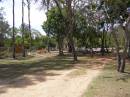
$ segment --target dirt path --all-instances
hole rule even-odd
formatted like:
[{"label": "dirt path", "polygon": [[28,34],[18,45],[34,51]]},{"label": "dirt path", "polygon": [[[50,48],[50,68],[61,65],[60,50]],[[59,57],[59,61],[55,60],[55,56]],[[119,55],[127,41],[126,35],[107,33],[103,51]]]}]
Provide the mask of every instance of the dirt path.
[{"label": "dirt path", "polygon": [[[90,83],[94,78],[100,74],[101,68],[97,69],[97,67],[92,68],[88,68],[84,67],[86,63],[84,64],[78,64],[72,68],[71,69],[59,70],[47,70],[42,72],[38,72],[37,75],[25,74],[24,75],[19,77],[11,82],[6,81],[4,82],[0,80],[0,97],[81,97],[81,96],[85,91]],[[104,63],[104,58],[103,61],[99,60],[99,61]],[[90,63],[93,64],[99,64],[101,63]],[[44,73],[46,73],[46,76],[44,76]],[[2,87],[2,84],[6,84],[4,85]],[[90,65],[89,63],[88,65]],[[12,82],[12,86],[11,84]],[[37,79],[39,80],[36,80]]]},{"label": "dirt path", "polygon": [[[72,77],[69,75],[71,72],[75,72],[75,69],[71,70],[59,71],[51,71],[49,72],[54,72],[60,75],[56,76],[51,77],[49,76],[48,76],[46,81],[42,82],[39,82],[35,81],[35,83],[37,84],[33,85],[23,88],[9,88],[6,92],[1,94],[0,97],[80,97],[86,89],[88,85],[92,80],[95,77],[99,74],[99,70],[87,70],[86,74],[80,75],[81,76]],[[22,84],[27,83],[21,80],[21,82],[17,82],[17,84]],[[33,81],[33,77],[32,76],[28,76],[28,78],[32,79]],[[26,77],[26,76],[27,75],[23,76]]]}]

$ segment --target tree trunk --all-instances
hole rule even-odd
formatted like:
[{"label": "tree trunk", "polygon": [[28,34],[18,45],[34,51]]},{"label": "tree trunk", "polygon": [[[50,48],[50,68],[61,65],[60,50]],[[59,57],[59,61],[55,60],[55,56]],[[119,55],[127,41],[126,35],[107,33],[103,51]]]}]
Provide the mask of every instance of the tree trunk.
[{"label": "tree trunk", "polygon": [[25,57],[25,55],[26,57],[25,52],[24,39],[24,0],[22,0],[22,43],[23,55],[21,56]]},{"label": "tree trunk", "polygon": [[130,58],[130,42],[129,40],[128,52],[128,58]]},{"label": "tree trunk", "polygon": [[[47,31],[48,31],[47,34],[48,38],[47,45],[47,49],[49,53],[50,51],[50,36],[49,27]],[[47,2],[47,13],[49,10],[49,2]],[[47,16],[47,21],[48,19],[48,14]]]},{"label": "tree trunk", "polygon": [[32,45],[32,41],[31,28],[31,24],[30,13],[31,13],[30,10],[30,4],[31,6],[30,0],[27,0],[28,4],[28,17],[29,29],[30,42],[30,51],[31,49]]},{"label": "tree trunk", "polygon": [[103,29],[102,35],[101,42],[102,40],[101,49],[101,55],[104,56],[105,54],[105,45],[104,47],[105,39],[105,34],[104,36],[105,33]]},{"label": "tree trunk", "polygon": [[122,63],[122,57],[120,53],[120,49],[119,44],[116,33],[115,32],[113,26],[115,24],[112,24],[112,34],[115,42],[116,48],[117,60],[117,71],[120,72],[120,68]]},{"label": "tree trunk", "polygon": [[4,37],[2,33],[0,33],[0,47],[3,47],[4,45],[4,41],[3,43]]},{"label": "tree trunk", "polygon": [[120,67],[119,72],[124,72],[126,63],[127,52],[129,45],[130,38],[129,40],[130,36],[128,29],[129,31],[128,27],[127,29],[128,25],[129,22],[128,22],[125,27],[124,29],[125,33],[125,43],[122,55],[121,63]]},{"label": "tree trunk", "polygon": [[117,71],[119,72],[120,71],[121,63],[121,56],[118,50],[117,57]]},{"label": "tree trunk", "polygon": [[120,72],[124,72],[125,68],[126,60],[127,55],[128,43],[129,37],[128,39],[127,33],[130,33],[126,31],[128,30],[125,30],[126,38],[124,48],[122,55],[122,59],[120,68]]},{"label": "tree trunk", "polygon": [[90,38],[90,44],[91,42],[90,50],[90,54],[92,58],[94,53],[93,48],[93,43],[92,38]]},{"label": "tree trunk", "polygon": [[47,43],[47,48],[49,54],[50,51],[50,38],[49,31],[47,35],[48,38]]},{"label": "tree trunk", "polygon": [[13,11],[12,9],[13,13],[13,36],[12,40],[13,44],[13,58],[15,59],[16,58],[15,49],[15,0],[13,0]]},{"label": "tree trunk", "polygon": [[93,47],[91,47],[90,50],[91,57],[95,56],[94,55]]},{"label": "tree trunk", "polygon": [[72,49],[70,41],[68,43],[68,52],[71,53],[72,53]]},{"label": "tree trunk", "polygon": [[67,3],[67,12],[68,26],[68,36],[70,44],[72,48],[72,52],[74,60],[75,61],[79,60],[77,58],[77,54],[75,48],[73,36],[74,26],[74,14],[72,10],[72,5],[71,7],[72,3],[72,0],[68,0]]},{"label": "tree trunk", "polygon": [[120,71],[118,71],[123,73],[125,69],[126,59],[124,58],[122,58],[121,66],[120,67]]},{"label": "tree trunk", "polygon": [[75,61],[79,60],[77,58],[77,54],[75,49],[74,40],[72,37],[69,37],[70,41],[69,39],[70,43],[70,44],[72,51],[74,61]]},{"label": "tree trunk", "polygon": [[58,39],[58,43],[59,51],[59,55],[62,56],[64,55],[63,50],[63,40],[59,35]]}]

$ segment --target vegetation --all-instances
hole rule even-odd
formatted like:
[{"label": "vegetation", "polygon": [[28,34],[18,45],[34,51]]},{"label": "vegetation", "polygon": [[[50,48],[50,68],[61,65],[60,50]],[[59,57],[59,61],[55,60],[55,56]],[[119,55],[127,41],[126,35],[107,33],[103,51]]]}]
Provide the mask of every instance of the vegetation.
[{"label": "vegetation", "polygon": [[[12,0],[12,22],[13,26],[11,28],[8,22],[5,18],[4,12],[4,8],[0,8],[0,66],[2,69],[0,67],[0,78],[5,78],[7,77],[16,78],[22,75],[36,72],[40,70],[42,71],[47,70],[59,70],[68,69],[74,67],[74,63],[80,64],[81,68],[70,73],[69,76],[72,77],[78,76],[86,74],[86,68],[90,68],[93,69],[97,68],[99,64],[104,67],[100,76],[92,82],[84,97],[116,97],[114,96],[123,97],[130,97],[129,89],[130,90],[129,80],[130,82],[128,70],[129,72],[130,48],[130,0],[76,0],[21,0],[21,5],[22,9],[21,11],[22,17],[20,17],[22,21],[20,27],[15,27],[15,0]],[[46,15],[47,19],[41,26],[44,31],[45,31],[46,35],[44,36],[37,30],[31,26],[31,5],[34,1],[41,4],[42,10],[46,11]],[[58,51],[59,55],[45,60],[34,58],[34,61],[28,59],[38,55],[41,57],[46,57],[46,55],[40,56],[42,51],[43,52],[49,51],[47,52],[51,55],[51,51]],[[28,24],[25,23],[25,7],[27,7],[28,15]],[[6,64],[7,57],[11,57],[16,60],[10,60]],[[103,63],[105,59],[107,55],[107,63]],[[4,0],[0,0],[1,4]],[[115,60],[110,56],[114,56]],[[96,60],[100,58],[103,60]],[[45,69],[38,69],[43,68]]]},{"label": "vegetation", "polygon": [[[79,1],[73,0],[66,1],[55,0],[49,1],[51,0],[36,0],[36,2],[42,2],[42,6],[45,6],[47,9],[46,16],[47,14],[47,21],[44,22],[42,26],[43,29],[46,33],[48,38],[47,40],[46,47],[44,44],[43,48],[44,47],[48,48],[48,52],[50,49],[50,38],[55,38],[56,42],[54,48],[58,43],[59,55],[63,55],[63,50],[68,48],[68,51],[72,53],[73,55],[74,61],[77,61],[77,48],[85,48],[85,50],[90,52],[93,57],[94,52],[94,48],[100,48],[101,54],[101,55],[105,55],[106,51],[107,53],[109,52],[109,48],[116,48],[117,58],[118,62],[118,66],[117,70],[120,72],[124,72],[125,66],[125,60],[130,50],[128,50],[129,44],[129,31],[128,27],[129,23],[129,18],[127,19],[128,15],[129,16],[128,12],[121,10],[127,10],[127,7],[129,7],[129,0],[124,2],[125,1],[119,0],[111,1],[101,0],[93,1],[95,0],[90,1],[86,1],[82,0],[79,4]],[[3,45],[3,40],[5,41],[12,38],[12,43],[9,45],[13,47],[13,58],[15,58],[15,54],[17,43],[21,43],[22,48],[23,52],[23,57],[25,57],[25,49],[34,48],[34,40],[41,40],[42,35],[41,37],[37,36],[35,32],[39,33],[39,32],[35,30],[33,34],[33,29],[31,29],[30,16],[30,11],[31,1],[29,0],[25,1],[23,0],[22,3],[22,23],[20,29],[16,28],[15,27],[15,17],[13,17],[13,27],[11,31],[7,30],[10,28],[11,29],[6,21],[4,21],[4,17],[1,11],[1,25],[3,21],[4,24],[6,25],[2,26],[6,28],[2,29],[1,29],[4,34],[9,33],[10,37],[6,35],[8,39],[3,39],[4,36],[2,33],[1,38],[1,45]],[[28,24],[24,24],[24,4],[27,3],[28,13]],[[13,16],[15,15],[15,1],[13,0]],[[115,25],[120,25],[120,28],[115,28]],[[40,47],[42,47],[41,43],[37,43]],[[124,27],[123,25],[126,20],[126,24]],[[115,40],[115,46],[112,44]],[[74,4],[73,6],[71,5]],[[12,31],[12,36],[11,34]]]},{"label": "vegetation", "polygon": [[[128,72],[121,74],[123,73],[119,73],[115,71],[116,67],[113,62],[109,62],[111,63],[106,64],[100,76],[99,76],[95,79],[94,80],[89,86],[89,87],[85,93],[83,97],[129,97],[130,95],[129,91],[130,89],[130,77]],[[129,67],[130,69],[129,64],[127,68],[129,68],[125,71],[130,71]]]}]

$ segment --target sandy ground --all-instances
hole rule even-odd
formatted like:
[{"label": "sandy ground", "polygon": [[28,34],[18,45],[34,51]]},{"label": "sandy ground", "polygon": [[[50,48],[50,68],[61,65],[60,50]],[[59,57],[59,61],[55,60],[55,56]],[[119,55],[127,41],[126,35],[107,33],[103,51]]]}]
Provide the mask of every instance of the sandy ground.
[{"label": "sandy ground", "polygon": [[[0,97],[81,97],[81,96],[84,92],[89,84],[92,80],[94,78],[99,74],[99,70],[87,70],[87,72],[86,74],[75,77],[72,77],[72,78],[67,75],[74,70],[73,68],[73,70],[57,71],[52,71],[50,72],[54,72],[60,75],[56,76],[51,77],[49,76],[48,76],[46,81],[40,82],[38,82],[34,80],[35,84],[36,85],[32,85],[24,88],[9,88],[7,89],[9,90],[4,93],[0,94]],[[23,80],[22,80],[19,82],[16,81],[17,84],[23,84],[27,83]],[[26,75],[23,77],[27,77],[31,79],[32,80],[33,80],[33,76],[26,76]]]},{"label": "sandy ground", "polygon": [[[73,69],[63,70],[52,70],[46,71],[46,76],[42,76],[44,75],[44,72],[40,72],[36,74],[38,75],[24,75],[21,77],[16,79],[11,82],[6,81],[4,82],[0,80],[0,83],[1,85],[4,84],[3,86],[0,86],[0,97],[81,97],[82,95],[85,91],[90,83],[95,77],[99,75],[101,70],[99,69],[85,69],[85,71],[86,73],[76,76],[70,76],[72,72],[76,72],[74,71],[78,69],[76,68],[71,68]],[[36,80],[37,79],[39,80]]]}]

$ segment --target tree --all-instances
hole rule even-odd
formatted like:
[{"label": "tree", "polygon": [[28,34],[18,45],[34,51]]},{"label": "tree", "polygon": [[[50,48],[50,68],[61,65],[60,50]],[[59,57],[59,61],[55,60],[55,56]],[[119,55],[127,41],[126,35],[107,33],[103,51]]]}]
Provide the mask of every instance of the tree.
[{"label": "tree", "polygon": [[75,48],[74,39],[73,35],[74,29],[75,19],[74,15],[75,17],[75,15],[72,5],[72,1],[74,0],[66,0],[66,6],[67,18],[67,22],[68,28],[67,29],[69,42],[72,48],[72,50],[74,61],[75,61],[79,60],[77,58],[77,54]]},{"label": "tree", "polygon": [[48,17],[47,21],[43,23],[43,26],[42,26],[46,33],[48,34],[49,31],[49,34],[55,37],[56,37],[56,39],[58,43],[59,51],[59,55],[63,55],[63,43],[65,36],[65,21],[63,17],[62,17],[60,12],[58,11],[57,7],[53,7],[55,8],[52,8],[48,11],[47,16]]},{"label": "tree", "polygon": [[6,35],[9,31],[9,25],[7,21],[5,21],[3,14],[3,9],[1,7],[0,12],[0,47],[4,47],[4,42]]},{"label": "tree", "polygon": [[[48,12],[50,7],[50,3],[53,3],[53,0],[35,0],[35,2],[41,2],[42,6],[43,9],[44,7],[47,11]],[[50,40],[49,42],[50,33],[48,32],[47,31],[49,31],[49,28],[47,28],[46,33],[47,33],[48,39],[47,45],[48,43],[47,47],[48,45],[47,49],[49,53],[50,51],[50,44],[49,46],[50,42],[49,44]],[[47,21],[48,19],[48,14],[47,16]]]},{"label": "tree", "polygon": [[30,11],[31,1],[29,0],[27,0],[27,2],[28,6],[27,4],[28,10],[28,18],[29,30],[30,36],[29,34],[30,40],[30,50],[32,45],[32,41],[31,28],[31,24],[30,15]]},{"label": "tree", "polygon": [[21,56],[25,57],[25,55],[26,57],[25,52],[24,39],[24,30],[25,32],[24,27],[24,0],[22,0],[22,43],[23,55]]},{"label": "tree", "polygon": [[11,1],[13,2],[13,11],[12,9],[13,17],[13,35],[12,39],[13,45],[13,58],[15,59],[16,58],[15,53],[15,0]]},{"label": "tree", "polygon": [[[30,34],[29,25],[24,23],[25,24],[21,24],[20,28],[20,32],[22,33],[20,33],[22,37],[22,40],[24,37],[24,47],[25,45],[24,49],[29,49],[30,47]],[[24,35],[23,36],[23,32],[24,30]],[[24,26],[24,29],[23,28]],[[31,32],[31,34],[32,34],[32,33]]]},{"label": "tree", "polygon": [[[128,6],[130,1],[128,0],[127,1],[121,0],[116,0],[106,1],[102,0],[101,3],[102,6],[103,4],[105,12],[107,13],[107,18],[108,16],[109,21],[111,24],[112,34],[114,38],[116,46],[117,57],[118,61],[117,59],[118,63],[118,69],[116,69],[120,72],[124,72],[125,68],[125,62],[126,64],[125,60],[127,55],[128,44],[130,37],[129,38],[130,34],[129,36],[128,26],[127,23],[125,27],[122,26],[123,25],[123,21],[126,19],[127,15],[125,11],[123,10],[126,10]],[[124,32],[125,36],[124,34],[125,40],[125,42],[122,49],[124,51],[122,52],[121,53],[120,46],[120,42],[118,41],[118,37],[116,31],[118,30],[114,30],[114,26],[115,22],[113,21],[118,21],[117,20],[121,22],[119,22],[122,28],[124,29]]]},{"label": "tree", "polygon": [[[70,44],[72,48],[73,55],[74,59],[74,61],[77,61],[77,56],[74,43],[74,39],[73,34],[72,34],[74,30],[73,31],[74,19],[74,15],[73,10],[74,12],[72,5],[72,1],[74,0],[66,0],[64,1],[60,0],[62,1],[58,0],[52,0],[55,4],[52,5],[56,5],[59,11],[64,18],[64,16],[62,12],[62,5],[66,10],[66,14],[67,12],[66,17],[68,23],[65,25],[68,26],[67,30],[66,31]],[[45,2],[49,1],[47,0],[41,0],[44,2],[43,5],[46,4]]]}]

